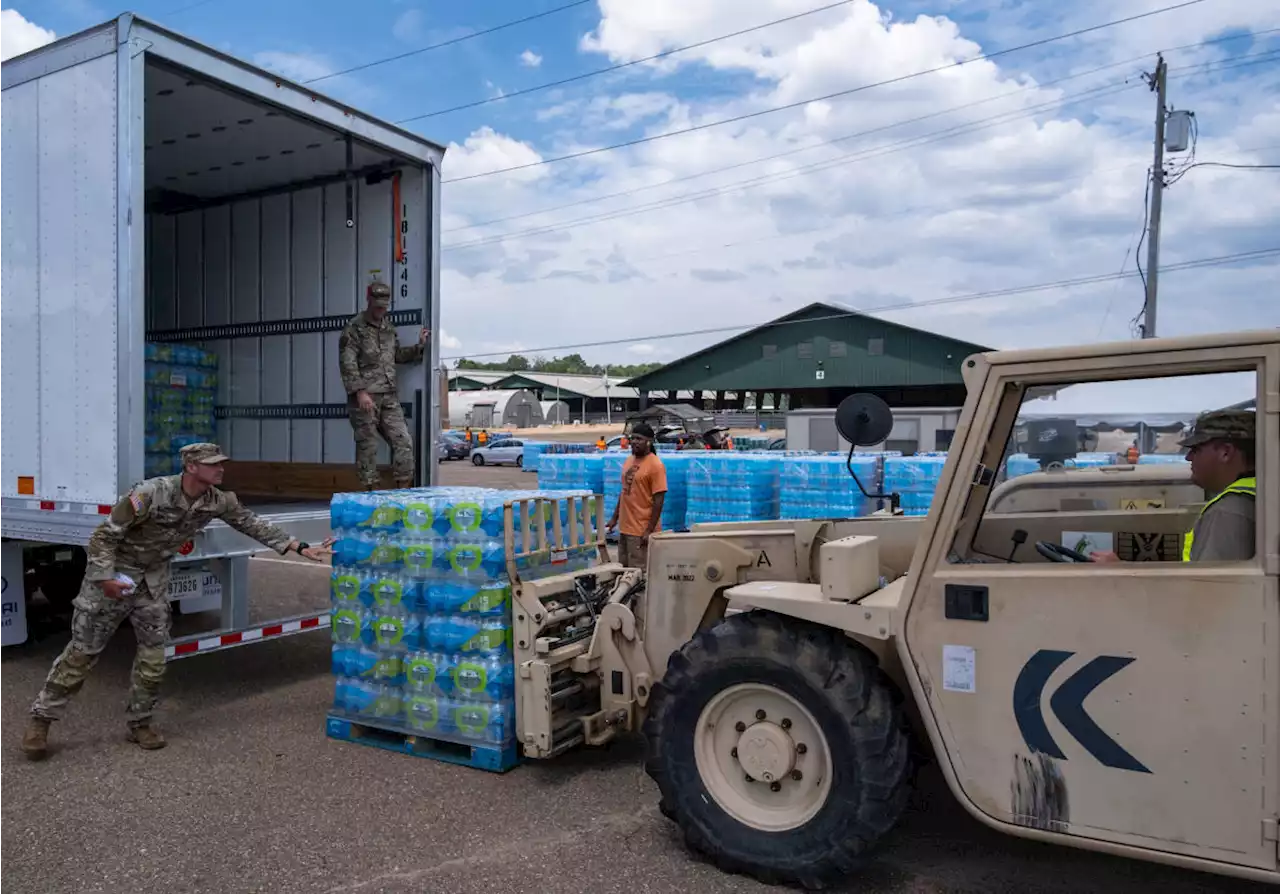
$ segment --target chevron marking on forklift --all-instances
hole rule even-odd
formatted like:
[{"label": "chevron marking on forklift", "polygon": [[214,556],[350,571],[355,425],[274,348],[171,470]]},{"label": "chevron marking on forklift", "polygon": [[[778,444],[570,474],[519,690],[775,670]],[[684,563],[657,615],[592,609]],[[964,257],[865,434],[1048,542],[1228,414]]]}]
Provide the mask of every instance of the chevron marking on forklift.
[{"label": "chevron marking on forklift", "polygon": [[[1131,657],[1103,655],[1092,659],[1061,684],[1050,698],[1050,708],[1066,730],[1092,756],[1106,767],[1144,773],[1152,772],[1100,728],[1084,708],[1083,702],[1096,688],[1135,660]],[[1016,721],[1028,749],[1063,761],[1067,758],[1050,734],[1044,719],[1041,703],[1045,687],[1051,675],[1076,653],[1056,650],[1038,650],[1026,663],[1020,671],[1013,690],[1013,708]]]}]

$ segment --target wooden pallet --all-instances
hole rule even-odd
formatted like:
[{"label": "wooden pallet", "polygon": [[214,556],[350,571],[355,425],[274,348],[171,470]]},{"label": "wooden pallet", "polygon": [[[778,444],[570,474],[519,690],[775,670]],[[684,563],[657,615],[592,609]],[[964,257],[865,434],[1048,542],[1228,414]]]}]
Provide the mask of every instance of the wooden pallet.
[{"label": "wooden pallet", "polygon": [[331,715],[326,719],[326,733],[330,738],[353,742],[417,757],[423,757],[494,772],[506,772],[519,764],[519,754],[514,742],[504,747],[453,742],[395,729],[383,728]]}]

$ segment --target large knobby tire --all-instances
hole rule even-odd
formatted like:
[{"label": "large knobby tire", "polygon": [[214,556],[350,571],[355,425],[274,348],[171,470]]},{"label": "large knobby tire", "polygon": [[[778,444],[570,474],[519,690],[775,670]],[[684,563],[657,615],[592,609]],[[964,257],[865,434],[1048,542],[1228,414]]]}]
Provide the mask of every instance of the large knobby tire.
[{"label": "large knobby tire", "polygon": [[[895,825],[909,797],[910,750],[908,733],[894,690],[871,654],[836,631],[763,611],[737,614],[702,632],[671,656],[663,682],[654,686],[644,729],[647,740],[646,770],[659,785],[662,812],[681,827],[687,844],[726,871],[751,875],[769,884],[788,883],[819,889],[857,870],[871,848]],[[749,777],[748,766],[758,773],[785,771],[776,783]],[[769,764],[787,749],[793,747],[792,764]]]}]

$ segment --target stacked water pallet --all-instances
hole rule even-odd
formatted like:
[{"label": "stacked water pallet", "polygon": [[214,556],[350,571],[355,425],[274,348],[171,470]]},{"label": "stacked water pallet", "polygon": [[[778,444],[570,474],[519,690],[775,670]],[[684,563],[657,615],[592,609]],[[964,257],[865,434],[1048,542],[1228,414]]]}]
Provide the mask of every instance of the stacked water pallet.
[{"label": "stacked water pallet", "polygon": [[[781,462],[779,516],[784,519],[823,518],[849,518],[869,515],[877,509],[876,502],[865,497],[850,473],[847,455],[789,456]],[[852,469],[868,492],[878,492],[881,482],[883,457],[879,454],[856,454],[851,461]]]},{"label": "stacked water pallet", "polygon": [[605,455],[599,453],[587,454],[564,454],[544,453],[538,460],[538,477],[539,487],[550,491],[565,490],[585,490],[595,493],[602,493]]},{"label": "stacked water pallet", "polygon": [[883,487],[886,492],[899,494],[903,515],[922,516],[927,515],[946,460],[946,453],[932,453],[905,457],[886,457],[883,462]]},{"label": "stacked water pallet", "polygon": [[144,364],[146,383],[144,476],[149,477],[181,473],[180,449],[190,444],[214,440],[215,429],[214,403],[217,386],[217,355],[192,346],[162,343],[146,343],[144,350]]},{"label": "stacked water pallet", "polygon": [[784,457],[770,453],[740,453],[724,451],[689,452],[687,523],[690,527],[700,523],[778,519],[780,475]]},{"label": "stacked water pallet", "polygon": [[[504,505],[510,500],[531,497],[566,497],[568,493],[437,487],[371,493],[335,494],[331,504],[331,527],[337,537],[332,578],[332,671],[335,678],[334,697],[325,730],[332,737],[497,771],[509,769],[516,761],[510,577],[504,537]],[[535,577],[586,567],[591,562],[593,543],[582,526],[575,526],[579,538],[563,553],[511,557],[523,577]],[[568,499],[545,504],[533,524],[551,529],[550,519],[560,513],[563,536],[568,536]],[[517,527],[514,549],[520,554],[524,544]]]}]

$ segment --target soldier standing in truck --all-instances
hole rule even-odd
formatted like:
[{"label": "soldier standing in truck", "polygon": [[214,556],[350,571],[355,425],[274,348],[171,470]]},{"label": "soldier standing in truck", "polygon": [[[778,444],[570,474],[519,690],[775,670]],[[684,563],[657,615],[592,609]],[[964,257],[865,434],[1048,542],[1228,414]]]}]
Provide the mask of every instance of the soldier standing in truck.
[{"label": "soldier standing in truck", "polygon": [[216,518],[283,555],[292,551],[317,563],[332,554],[331,539],[315,546],[297,540],[244,507],[232,492],[220,490],[226,458],[215,444],[201,443],[181,448],[182,474],[148,479],[132,489],[93,532],[88,543],[88,568],[79,593],[73,603],[72,639],[55,661],[45,683],[31,707],[31,719],[22,741],[22,750],[30,759],[42,759],[47,753],[49,729],[81,687],[119,625],[128,617],[138,640],[127,707],[128,739],[148,751],[165,746],[165,740],[151,722],[165,668],[165,646],[171,622],[168,588],[171,559],[195,534]]},{"label": "soldier standing in truck", "polygon": [[346,393],[348,413],[355,435],[357,472],[362,487],[369,492],[379,487],[377,463],[377,438],[379,433],[391,449],[393,476],[396,488],[412,486],[414,470],[413,446],[398,395],[396,364],[421,362],[430,330],[422,328],[417,345],[401,346],[395,327],[386,317],[391,305],[391,290],[387,284],[375,280],[367,289],[367,308],[348,323],[340,338],[340,371]]}]

